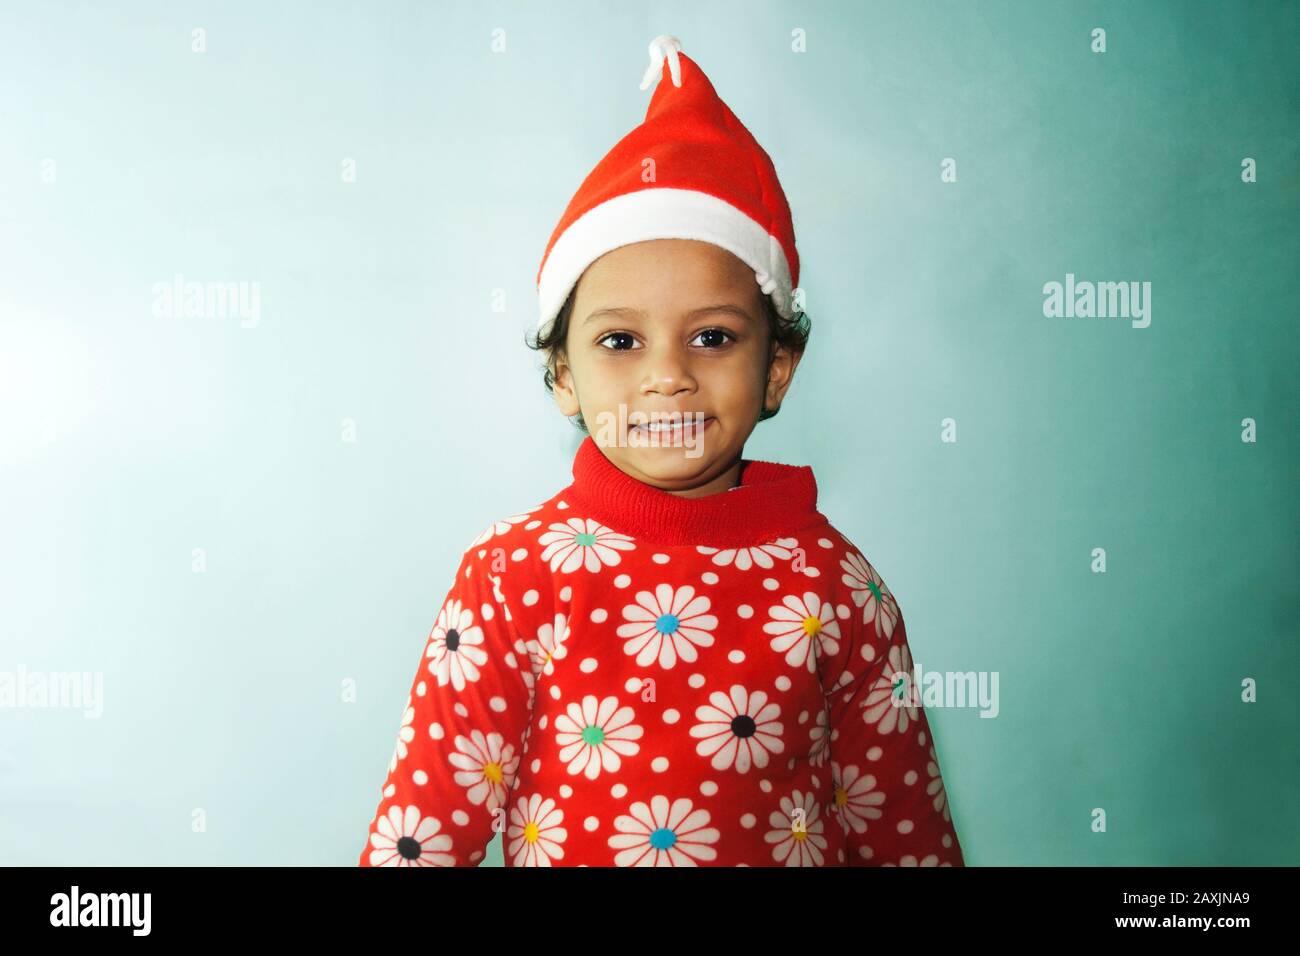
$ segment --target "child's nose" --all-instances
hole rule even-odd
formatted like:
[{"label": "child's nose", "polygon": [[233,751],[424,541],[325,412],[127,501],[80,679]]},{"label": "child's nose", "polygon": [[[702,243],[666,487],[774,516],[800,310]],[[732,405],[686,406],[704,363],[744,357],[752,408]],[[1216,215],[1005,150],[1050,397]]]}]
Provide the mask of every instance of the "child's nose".
[{"label": "child's nose", "polygon": [[695,389],[696,383],[691,371],[690,356],[685,347],[679,347],[669,343],[663,343],[661,347],[652,349],[647,348],[646,364],[642,387],[643,392],[658,392],[662,394],[672,395],[682,391],[690,391]]}]

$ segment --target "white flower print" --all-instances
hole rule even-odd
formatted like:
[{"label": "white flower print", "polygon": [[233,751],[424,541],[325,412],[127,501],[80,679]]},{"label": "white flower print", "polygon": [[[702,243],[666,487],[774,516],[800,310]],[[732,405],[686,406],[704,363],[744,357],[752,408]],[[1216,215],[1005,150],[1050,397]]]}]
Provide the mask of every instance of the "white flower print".
[{"label": "white flower print", "polygon": [[765,768],[769,763],[769,753],[781,753],[785,749],[781,737],[783,726],[779,720],[780,706],[769,701],[766,693],[760,690],[750,692],[736,683],[729,690],[729,695],[716,690],[709,697],[710,704],[698,706],[694,715],[699,722],[690,728],[691,737],[702,738],[696,749],[699,756],[712,757],[711,766],[718,771],[733,768],[740,773],[747,773],[751,767]]},{"label": "white flower print", "polygon": [[893,596],[873,567],[859,553],[851,552],[840,563],[845,573],[841,580],[852,589],[852,596],[855,604],[863,609],[863,623],[873,623],[877,635],[886,640],[891,637],[899,617],[899,609]]},{"label": "white flower print", "polygon": [[607,841],[610,848],[618,851],[614,858],[616,866],[624,867],[639,866],[656,867],[679,866],[697,866],[697,860],[711,861],[717,858],[717,852],[712,845],[719,841],[719,830],[710,826],[710,814],[703,808],[693,809],[692,800],[679,798],[670,802],[666,796],[656,794],[649,803],[635,802],[629,808],[628,814],[616,816],[613,826],[618,832]]},{"label": "white flower print", "polygon": [[521,638],[516,638],[513,647],[514,653],[520,658],[529,661],[529,667],[518,668],[519,673],[529,691],[530,708],[535,696],[536,674],[536,668],[543,658],[536,656],[538,652],[538,643],[536,639],[526,641]]},{"label": "white flower print", "polygon": [[[764,632],[774,636],[770,643],[771,650],[785,655],[786,662],[797,669],[805,666],[810,673],[815,672],[817,657],[835,655],[839,648],[840,631],[832,602],[824,602],[814,592],[805,592],[802,598],[786,594],[782,604],[769,607],[769,620],[763,627]],[[815,639],[820,646],[812,647]]]},{"label": "white flower print", "polygon": [[541,559],[550,562],[552,572],[570,573],[582,567],[591,572],[599,572],[603,566],[616,566],[622,561],[619,552],[635,549],[634,540],[628,536],[605,527],[594,520],[574,517],[560,523],[552,523],[537,541],[543,548]]},{"label": "white flower print", "polygon": [[407,746],[414,738],[415,731],[412,725],[415,712],[409,693],[408,695],[396,743],[390,762],[389,770],[390,774],[395,770],[398,762],[406,757],[408,752]]},{"label": "white flower print", "polygon": [[943,820],[948,822],[952,819],[946,793],[946,789],[941,777],[935,749],[932,744],[929,748],[929,757],[926,768],[929,779],[926,789],[927,795],[933,798],[932,803],[934,810],[941,813]]},{"label": "white flower print", "polygon": [[822,707],[817,714],[816,720],[810,731],[811,744],[809,752],[809,765],[814,766],[821,766],[825,763],[829,753],[830,734],[829,729],[829,715],[826,708]]},{"label": "white flower print", "polygon": [[556,612],[552,623],[543,624],[538,628],[536,640],[528,642],[528,657],[533,675],[552,675],[555,669],[554,662],[567,656],[567,647],[564,643],[571,634],[566,614]]},{"label": "white flower print", "polygon": [[467,682],[478,681],[480,674],[479,669],[487,660],[488,655],[483,647],[484,637],[482,630],[474,624],[474,613],[457,599],[452,599],[440,611],[426,650],[429,672],[437,677],[440,687],[450,682],[457,692],[462,690]]},{"label": "white flower print", "polygon": [[734,566],[737,570],[744,571],[754,567],[771,570],[775,565],[774,559],[785,561],[792,557],[791,549],[797,546],[797,538],[783,538],[770,543],[754,547],[723,549],[701,546],[697,546],[697,551],[704,555],[712,555],[711,562],[718,566]]},{"label": "white flower print", "polygon": [[613,696],[600,699],[593,695],[586,695],[580,704],[570,702],[565,712],[556,716],[554,725],[560,760],[566,763],[570,775],[582,774],[593,780],[603,771],[614,773],[621,767],[621,758],[636,755],[640,750],[640,745],[634,742],[643,736],[643,727],[632,723],[634,712],[630,706],[619,707],[618,698]]},{"label": "white flower print", "polygon": [[481,545],[496,535],[503,534],[510,530],[512,526],[526,520],[537,508],[528,511],[495,521],[477,537],[465,550],[466,552],[472,548]]},{"label": "white flower print", "polygon": [[782,796],[779,810],[774,810],[769,817],[769,825],[773,828],[765,834],[765,841],[773,845],[773,859],[788,866],[822,866],[824,861],[823,853],[829,843],[824,835],[824,820],[820,818],[820,810],[815,793],[795,789],[792,796]]},{"label": "white flower print", "polygon": [[885,800],[885,793],[877,789],[874,775],[861,773],[856,764],[841,768],[838,763],[832,762],[832,776],[834,793],[832,811],[838,815],[846,833],[850,830],[859,835],[868,829],[868,821],[881,819],[882,814],[881,805]]},{"label": "white flower print", "polygon": [[515,777],[521,756],[515,754],[513,745],[506,743],[503,735],[493,732],[486,734],[475,728],[468,738],[459,734],[455,740],[455,751],[448,756],[448,761],[458,771],[452,776],[457,785],[466,788],[466,797],[475,805],[485,804],[490,811],[504,805]]},{"label": "white flower print", "polygon": [[951,866],[951,864],[946,862],[941,864],[938,861],[938,856],[934,854],[928,855],[919,861],[916,856],[908,854],[902,857],[899,863],[886,862],[881,866],[888,867],[894,866],[917,867],[926,867]]},{"label": "white flower print", "polygon": [[520,797],[511,812],[505,838],[507,845],[506,851],[510,856],[514,866],[528,866],[551,867],[553,859],[561,859],[564,855],[562,844],[567,839],[567,831],[561,825],[564,815],[554,799],[535,794],[528,798]]},{"label": "white flower print", "polygon": [[880,677],[867,693],[862,706],[862,718],[868,724],[875,724],[880,733],[906,732],[909,721],[916,722],[918,715],[918,700],[916,694],[908,694],[905,689],[914,686],[910,649],[905,645],[891,646]]},{"label": "white flower print", "polygon": [[624,606],[622,613],[627,623],[621,624],[615,633],[626,639],[624,650],[628,655],[636,654],[636,664],[645,667],[656,661],[666,670],[674,667],[679,657],[688,664],[697,661],[696,645],[706,647],[713,646],[714,638],[711,632],[718,624],[717,616],[707,613],[711,603],[705,595],[696,596],[694,586],[685,585],[675,590],[670,584],[659,584],[653,594],[643,590],[636,593],[636,604]]},{"label": "white flower print", "polygon": [[456,857],[448,853],[453,843],[450,835],[438,832],[441,828],[441,822],[433,817],[423,817],[419,807],[413,805],[402,808],[393,804],[386,814],[378,818],[376,826],[370,837],[371,850],[368,861],[371,866],[454,866]]}]

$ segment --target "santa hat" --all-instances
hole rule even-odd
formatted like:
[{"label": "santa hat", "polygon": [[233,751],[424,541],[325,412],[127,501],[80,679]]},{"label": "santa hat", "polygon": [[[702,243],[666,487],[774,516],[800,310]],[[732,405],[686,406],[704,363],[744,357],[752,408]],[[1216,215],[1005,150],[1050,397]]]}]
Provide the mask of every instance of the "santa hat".
[{"label": "santa hat", "polygon": [[621,139],[597,164],[575,193],[549,240],[537,276],[540,313],[537,330],[544,335],[586,268],[603,254],[624,245],[653,239],[674,238],[704,240],[728,250],[754,270],[756,281],[784,319],[793,317],[793,291],[798,284],[799,264],[790,210],[770,157],[717,94],[703,70],[683,52],[677,38],[661,34],[649,43],[650,63],[640,84],[643,90],[658,80],[643,122]]}]

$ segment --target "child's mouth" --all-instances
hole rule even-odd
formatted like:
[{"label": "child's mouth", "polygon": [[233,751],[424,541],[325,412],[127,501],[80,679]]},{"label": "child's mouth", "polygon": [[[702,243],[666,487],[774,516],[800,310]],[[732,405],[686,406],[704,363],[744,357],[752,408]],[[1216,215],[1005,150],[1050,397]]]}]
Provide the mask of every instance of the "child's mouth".
[{"label": "child's mouth", "polygon": [[696,437],[702,433],[714,419],[711,415],[700,420],[688,415],[681,421],[658,422],[654,421],[639,425],[629,426],[628,435],[636,434],[640,437],[655,437],[662,441],[682,440]]}]

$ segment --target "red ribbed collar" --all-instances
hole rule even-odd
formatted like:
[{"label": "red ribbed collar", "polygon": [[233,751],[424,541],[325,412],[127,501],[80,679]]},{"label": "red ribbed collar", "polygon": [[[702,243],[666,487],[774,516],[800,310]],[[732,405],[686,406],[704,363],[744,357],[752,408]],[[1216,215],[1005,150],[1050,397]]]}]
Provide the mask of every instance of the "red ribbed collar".
[{"label": "red ribbed collar", "polygon": [[612,529],[663,546],[698,545],[717,547],[752,547],[824,523],[828,520],[816,510],[817,488],[812,468],[759,460],[742,459],[741,484],[725,491],[698,498],[687,498],[666,492],[631,477],[612,463],[588,434],[579,447],[573,462],[574,483],[562,494],[579,517],[589,517]]}]

